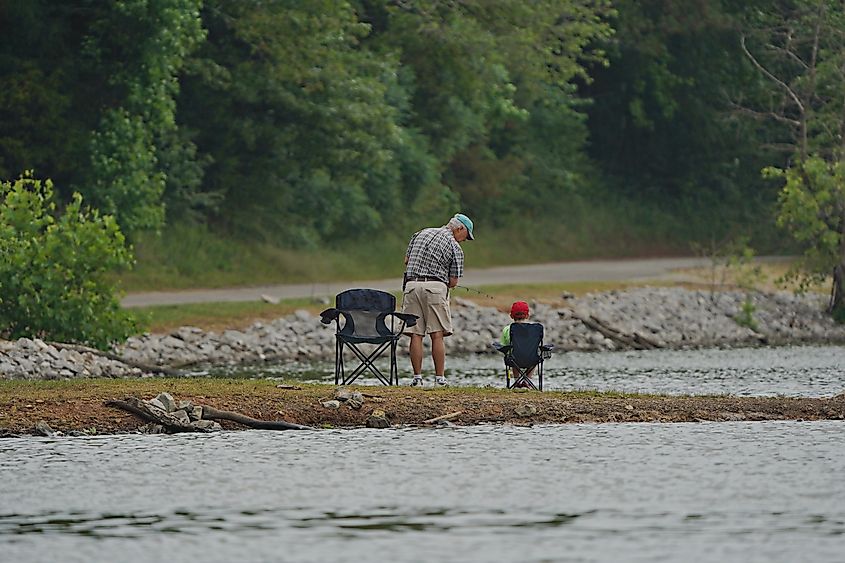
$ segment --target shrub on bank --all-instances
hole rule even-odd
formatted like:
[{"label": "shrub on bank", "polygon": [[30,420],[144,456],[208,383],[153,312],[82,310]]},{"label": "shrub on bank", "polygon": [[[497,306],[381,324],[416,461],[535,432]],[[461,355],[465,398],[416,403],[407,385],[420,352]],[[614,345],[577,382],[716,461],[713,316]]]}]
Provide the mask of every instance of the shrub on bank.
[{"label": "shrub on bank", "polygon": [[81,197],[77,192],[61,212],[56,207],[52,182],[34,179],[29,172],[12,182],[0,182],[0,291],[0,336],[5,338],[38,337],[48,340],[84,343],[103,348],[116,341],[124,339],[135,330],[134,318],[120,308],[114,285],[106,276],[109,271],[132,264],[132,255],[118,226],[112,216],[102,216],[95,210],[83,208]]}]

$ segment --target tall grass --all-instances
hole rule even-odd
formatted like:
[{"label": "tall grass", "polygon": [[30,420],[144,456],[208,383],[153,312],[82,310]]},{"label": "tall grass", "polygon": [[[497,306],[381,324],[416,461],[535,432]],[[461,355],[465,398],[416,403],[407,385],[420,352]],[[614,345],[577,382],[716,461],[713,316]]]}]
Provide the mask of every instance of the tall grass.
[{"label": "tall grass", "polygon": [[[429,225],[412,225],[413,218],[409,217],[373,236],[315,249],[293,249],[252,242],[211,230],[201,225],[177,224],[169,226],[160,236],[147,235],[136,243],[137,266],[134,271],[120,273],[123,288],[128,291],[218,287],[278,283],[318,283],[401,277],[405,247],[412,231]],[[550,207],[561,209],[554,217],[530,218],[508,226],[494,227],[476,219],[476,240],[463,245],[468,267],[478,267],[585,259],[690,254],[692,241],[725,236],[707,227],[715,222],[702,214],[696,215],[689,210],[674,213],[653,203],[595,194],[592,199],[555,202]]]}]

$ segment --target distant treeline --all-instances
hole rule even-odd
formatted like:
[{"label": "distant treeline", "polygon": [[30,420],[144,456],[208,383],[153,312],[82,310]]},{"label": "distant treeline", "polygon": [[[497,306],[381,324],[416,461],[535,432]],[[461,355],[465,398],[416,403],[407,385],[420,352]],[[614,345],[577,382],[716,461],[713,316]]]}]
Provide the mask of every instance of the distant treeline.
[{"label": "distant treeline", "polygon": [[715,238],[736,232],[774,233],[772,208],[779,187],[760,178],[766,165],[785,166],[787,154],[776,150],[783,134],[774,122],[743,118],[743,108],[765,106],[768,86],[740,49],[744,22],[780,0],[258,0],[6,0],[0,8],[0,179],[15,179],[25,170],[52,180],[66,203],[74,190],[103,212],[112,214],[129,236],[174,222],[199,221],[225,231],[279,245],[315,246],[391,230],[410,216],[417,227],[461,210],[488,227],[564,220],[572,208],[606,200],[646,203]]}]

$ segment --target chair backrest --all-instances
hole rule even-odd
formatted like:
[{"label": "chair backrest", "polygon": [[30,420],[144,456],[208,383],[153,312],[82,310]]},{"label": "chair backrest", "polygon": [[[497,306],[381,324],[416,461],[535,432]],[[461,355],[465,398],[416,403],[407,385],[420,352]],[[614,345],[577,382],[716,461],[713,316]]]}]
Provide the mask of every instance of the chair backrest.
[{"label": "chair backrest", "polygon": [[391,331],[385,324],[386,315],[395,311],[396,299],[391,293],[372,289],[351,289],[336,295],[336,307],[344,316],[346,323],[339,332],[344,335],[367,338],[372,338],[392,335]]},{"label": "chair backrest", "polygon": [[539,323],[512,323],[510,326],[510,336],[512,349],[510,355],[514,363],[522,368],[529,368],[539,363],[542,359],[540,351],[540,347],[543,343],[544,331],[543,325]]}]

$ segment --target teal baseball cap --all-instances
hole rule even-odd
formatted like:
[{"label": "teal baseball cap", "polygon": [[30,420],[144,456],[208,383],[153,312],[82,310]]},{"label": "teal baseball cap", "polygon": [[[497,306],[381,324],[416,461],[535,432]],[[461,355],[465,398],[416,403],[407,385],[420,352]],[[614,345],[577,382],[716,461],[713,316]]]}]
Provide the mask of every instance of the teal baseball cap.
[{"label": "teal baseball cap", "polygon": [[458,213],[454,217],[460,221],[467,229],[468,235],[468,240],[474,240],[473,229],[474,226],[472,220],[464,214]]}]

